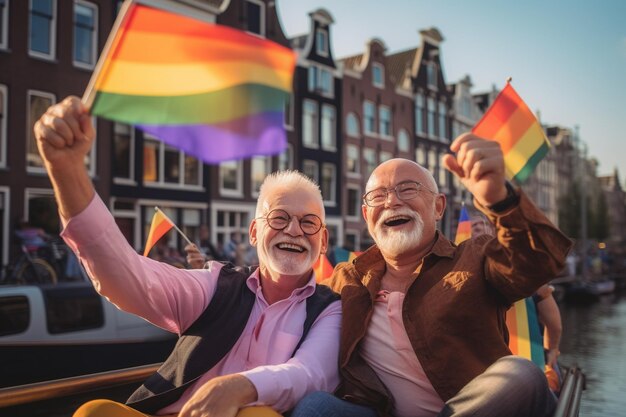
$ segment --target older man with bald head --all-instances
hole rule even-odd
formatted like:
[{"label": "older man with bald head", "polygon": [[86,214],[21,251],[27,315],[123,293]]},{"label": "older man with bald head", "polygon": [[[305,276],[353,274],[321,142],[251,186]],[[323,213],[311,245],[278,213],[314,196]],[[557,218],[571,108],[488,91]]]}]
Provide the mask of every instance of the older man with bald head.
[{"label": "older man with bald head", "polygon": [[404,417],[449,416],[475,416],[538,417],[552,415],[555,400],[541,371],[528,360],[512,356],[508,348],[505,312],[513,302],[529,295],[561,270],[571,243],[524,195],[505,180],[503,156],[499,144],[465,133],[451,144],[454,155],[446,155],[443,162],[473,194],[476,206],[496,225],[498,239],[486,237],[468,240],[457,246],[436,230],[436,223],[443,217],[446,202],[429,171],[412,161],[400,159],[386,161],[375,169],[366,185],[362,209],[370,233],[376,244],[352,262],[338,265],[329,283],[330,287],[341,294],[343,314],[340,353],[341,384],[334,397],[324,392],[311,394],[298,404],[291,417],[330,416],[385,416]]}]

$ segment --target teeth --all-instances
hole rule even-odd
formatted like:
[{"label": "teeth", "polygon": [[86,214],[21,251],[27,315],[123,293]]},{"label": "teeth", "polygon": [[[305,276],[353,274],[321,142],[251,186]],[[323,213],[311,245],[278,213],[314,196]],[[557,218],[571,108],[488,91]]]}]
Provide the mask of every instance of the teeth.
[{"label": "teeth", "polygon": [[285,243],[281,243],[277,245],[279,249],[288,249],[295,250],[301,252],[305,251],[304,250],[304,248],[300,246],[295,244]]},{"label": "teeth", "polygon": [[409,217],[405,216],[397,215],[399,216],[393,216],[386,219],[385,222],[387,222],[397,220],[409,220]]}]

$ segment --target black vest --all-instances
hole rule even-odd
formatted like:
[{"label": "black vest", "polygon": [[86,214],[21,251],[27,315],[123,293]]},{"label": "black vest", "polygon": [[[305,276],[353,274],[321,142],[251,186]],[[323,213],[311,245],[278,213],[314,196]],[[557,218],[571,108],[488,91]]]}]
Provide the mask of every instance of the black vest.
[{"label": "black vest", "polygon": [[[245,328],[255,300],[255,295],[245,284],[254,268],[236,268],[227,263],[220,272],[214,297],[201,315],[181,336],[172,352],[156,373],[149,377],[127,400],[128,405],[144,413],[152,414],[178,400],[186,389],[220,361],[232,348]],[[303,327],[303,334],[292,355],[296,352],[306,337],[314,321],[329,304],[339,299],[338,295],[325,286],[316,285],[315,293],[306,299],[306,317]]]}]

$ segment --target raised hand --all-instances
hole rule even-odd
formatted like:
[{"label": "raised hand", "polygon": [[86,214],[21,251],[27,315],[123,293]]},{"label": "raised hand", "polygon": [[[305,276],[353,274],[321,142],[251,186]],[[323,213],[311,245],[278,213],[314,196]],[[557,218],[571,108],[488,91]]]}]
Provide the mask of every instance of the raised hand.
[{"label": "raised hand", "polygon": [[203,255],[195,244],[187,244],[184,249],[187,254],[186,259],[187,263],[194,269],[202,269],[206,261],[205,256]]},{"label": "raised hand", "polygon": [[465,133],[454,140],[449,149],[456,155],[447,154],[443,157],[442,161],[447,169],[456,175],[464,185],[482,205],[489,206],[505,199],[507,192],[505,185],[505,175],[504,158],[500,146],[497,142],[483,139],[471,133]]}]

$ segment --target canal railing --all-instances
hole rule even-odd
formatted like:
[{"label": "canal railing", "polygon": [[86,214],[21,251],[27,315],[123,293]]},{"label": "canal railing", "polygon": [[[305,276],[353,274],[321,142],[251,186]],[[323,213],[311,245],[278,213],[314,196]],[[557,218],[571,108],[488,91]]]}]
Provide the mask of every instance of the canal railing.
[{"label": "canal railing", "polygon": [[579,367],[572,367],[568,369],[564,378],[557,407],[553,417],[577,417],[579,414],[580,405],[582,396],[582,392],[585,388],[585,376]]}]

